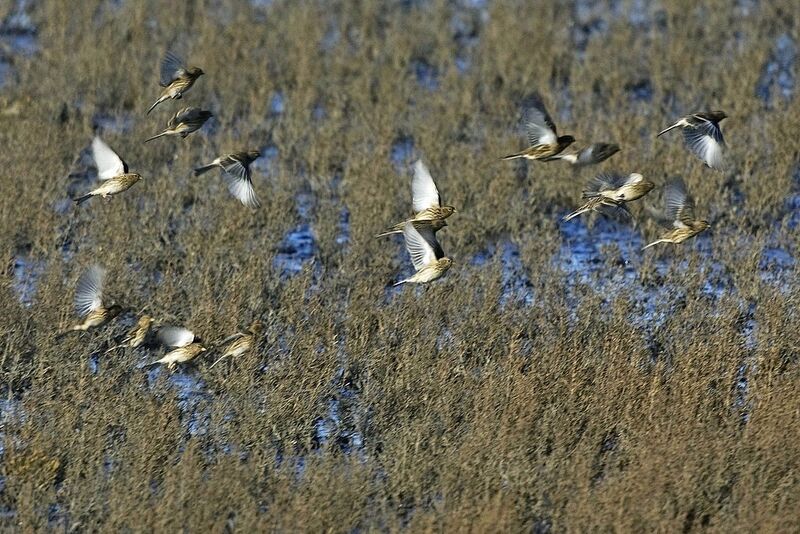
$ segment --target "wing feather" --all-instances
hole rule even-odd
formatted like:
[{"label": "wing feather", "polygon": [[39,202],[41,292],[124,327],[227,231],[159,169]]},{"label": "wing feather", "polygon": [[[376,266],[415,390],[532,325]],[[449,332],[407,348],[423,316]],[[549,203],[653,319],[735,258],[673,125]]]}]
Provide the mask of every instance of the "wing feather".
[{"label": "wing feather", "polygon": [[79,316],[85,316],[90,312],[98,310],[102,307],[102,300],[103,286],[106,273],[105,269],[97,265],[93,265],[82,274],[77,283],[75,298],[75,307]]},{"label": "wing feather", "polygon": [[160,69],[160,84],[163,86],[167,86],[176,79],[186,74],[186,68],[182,59],[177,55],[170,51],[167,51],[161,62]]},{"label": "wing feather", "polygon": [[169,326],[159,329],[158,334],[159,340],[165,345],[178,348],[186,346],[192,343],[195,337],[191,331],[182,327],[173,327]]},{"label": "wing feather", "polygon": [[418,213],[432,207],[440,205],[440,196],[429,170],[422,160],[417,160],[414,165],[414,175],[412,181],[412,201],[414,213]]},{"label": "wing feather", "polygon": [[413,224],[409,222],[404,225],[403,231],[406,247],[416,271],[420,270],[424,267],[437,259],[436,252],[430,242],[423,237],[419,230],[417,230]]},{"label": "wing feather", "polygon": [[710,121],[706,120],[702,120],[696,127],[686,127],[683,129],[684,141],[688,149],[704,162],[710,167],[717,170],[721,170],[723,166],[723,160],[725,143],[721,131],[717,125]]},{"label": "wing feather", "polygon": [[121,158],[99,137],[94,137],[92,144],[93,157],[98,171],[98,178],[102,180],[107,180],[127,172],[127,166]]}]

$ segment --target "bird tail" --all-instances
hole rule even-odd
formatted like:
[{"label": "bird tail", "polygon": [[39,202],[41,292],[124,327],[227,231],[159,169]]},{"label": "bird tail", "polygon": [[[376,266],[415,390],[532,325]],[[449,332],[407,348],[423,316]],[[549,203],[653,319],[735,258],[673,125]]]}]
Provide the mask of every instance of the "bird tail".
[{"label": "bird tail", "polygon": [[194,169],[194,174],[195,176],[199,176],[211,170],[217,166],[214,164],[208,164],[210,165],[205,165]]},{"label": "bird tail", "polygon": [[167,130],[149,138],[144,141],[146,143],[153,140],[163,136],[166,135],[167,135]]},{"label": "bird tail", "polygon": [[225,354],[212,363],[212,365],[208,368],[213,368],[215,365],[228,356],[229,355]]},{"label": "bird tail", "polygon": [[652,242],[641,249],[642,250],[644,250],[657,244],[664,242],[667,242],[663,239],[660,239],[653,242]]},{"label": "bird tail", "polygon": [[576,210],[561,219],[565,222],[570,220],[590,210],[585,206],[584,206]]},{"label": "bird tail", "polygon": [[502,157],[501,160],[510,160],[523,157],[525,155],[522,153],[515,153],[517,154],[513,154]]},{"label": "bird tail", "polygon": [[680,125],[680,123],[676,123],[658,133],[656,137],[659,137],[664,134],[670,131],[675,128],[679,127]]},{"label": "bird tail", "polygon": [[76,204],[79,205],[88,200],[93,196],[91,193],[89,193],[82,196],[73,199]]},{"label": "bird tail", "polygon": [[395,287],[408,282],[409,280],[410,279],[406,279],[402,280],[393,284],[393,287]]},{"label": "bird tail", "polygon": [[378,238],[385,237],[391,235],[398,234],[402,233],[402,230],[393,229],[389,229],[375,236],[376,240]]},{"label": "bird tail", "polygon": [[149,115],[149,114],[154,108],[165,100],[165,98],[161,97],[163,98],[159,98],[148,110],[146,114]]}]

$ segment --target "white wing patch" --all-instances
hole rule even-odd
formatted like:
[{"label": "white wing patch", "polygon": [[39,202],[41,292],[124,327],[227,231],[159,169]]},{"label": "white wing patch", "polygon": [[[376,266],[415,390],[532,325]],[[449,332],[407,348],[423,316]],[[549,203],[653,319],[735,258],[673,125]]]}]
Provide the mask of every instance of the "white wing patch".
[{"label": "white wing patch", "polygon": [[427,167],[421,160],[417,160],[414,165],[414,175],[412,181],[412,193],[413,209],[415,214],[435,206],[439,206],[440,200],[439,193],[431,175]]},{"label": "white wing patch", "polygon": [[168,346],[181,348],[190,344],[194,341],[195,335],[189,330],[182,327],[164,327],[159,330],[158,337],[162,343]]},{"label": "white wing patch", "polygon": [[252,182],[248,177],[240,177],[226,173],[224,176],[230,194],[240,201],[244,205],[251,208],[257,208],[261,205],[256,196]]},{"label": "white wing patch", "polygon": [[102,180],[107,180],[119,175],[124,174],[126,170],[124,162],[109,146],[98,137],[95,137],[92,143],[92,149],[93,155],[98,171],[98,177]]},{"label": "white wing patch", "polygon": [[85,271],[78,280],[75,298],[75,304],[76,310],[79,316],[83,316],[102,307],[102,298],[103,286],[105,275],[105,270],[95,264]]},{"label": "white wing patch", "polygon": [[416,271],[420,270],[427,265],[436,260],[436,255],[432,246],[426,241],[411,222],[405,224],[403,231],[406,247]]},{"label": "white wing patch", "polygon": [[694,154],[706,163],[710,167],[717,170],[721,170],[723,166],[724,141],[720,130],[713,124],[708,121],[694,128],[684,128],[683,132],[686,145]]}]

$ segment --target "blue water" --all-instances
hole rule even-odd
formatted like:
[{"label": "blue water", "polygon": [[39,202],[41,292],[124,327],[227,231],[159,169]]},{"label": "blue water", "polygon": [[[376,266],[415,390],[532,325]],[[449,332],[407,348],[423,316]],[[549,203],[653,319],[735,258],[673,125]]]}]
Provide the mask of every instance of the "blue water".
[{"label": "blue water", "polygon": [[756,85],[755,92],[757,96],[770,105],[776,95],[787,102],[793,98],[796,79],[796,67],[798,56],[796,42],[789,34],[781,34],[775,41],[773,49],[767,61],[762,69],[762,73]]}]

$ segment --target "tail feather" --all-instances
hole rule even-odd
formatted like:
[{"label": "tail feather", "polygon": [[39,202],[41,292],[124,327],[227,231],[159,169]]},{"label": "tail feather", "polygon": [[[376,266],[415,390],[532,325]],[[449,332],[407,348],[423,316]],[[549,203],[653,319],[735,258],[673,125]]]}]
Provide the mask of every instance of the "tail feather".
[{"label": "tail feather", "polygon": [[410,279],[406,279],[402,280],[393,284],[393,287],[395,287],[408,282],[409,280]]},{"label": "tail feather", "polygon": [[566,222],[590,210],[588,208],[584,206],[576,210],[564,217],[563,217],[562,221]]},{"label": "tail feather", "polygon": [[194,174],[195,176],[199,176],[211,170],[217,166],[216,164],[208,164],[210,165],[205,165],[194,169]]},{"label": "tail feather", "polygon": [[84,195],[73,199],[76,204],[79,205],[88,200],[93,196],[91,193],[88,193]]},{"label": "tail feather", "polygon": [[163,136],[167,135],[167,132],[165,131],[149,138],[144,141],[146,143],[153,140]]},{"label": "tail feather", "polygon": [[166,99],[166,98],[161,97],[163,98],[159,98],[148,110],[146,114],[149,115],[149,114],[152,110]]},{"label": "tail feather", "polygon": [[501,160],[510,160],[523,157],[525,155],[522,153],[515,153],[517,154],[513,154],[502,157]]},{"label": "tail feather", "polygon": [[678,122],[674,124],[665,129],[658,133],[656,137],[659,137],[675,128],[679,127],[680,126],[680,122]]},{"label": "tail feather", "polygon": [[213,368],[214,366],[222,360],[228,357],[228,356],[229,355],[225,354],[212,363],[212,365],[208,368]]},{"label": "tail feather", "polygon": [[655,241],[654,241],[642,248],[642,250],[644,250],[657,244],[662,243],[667,241],[663,239],[659,239]]}]

